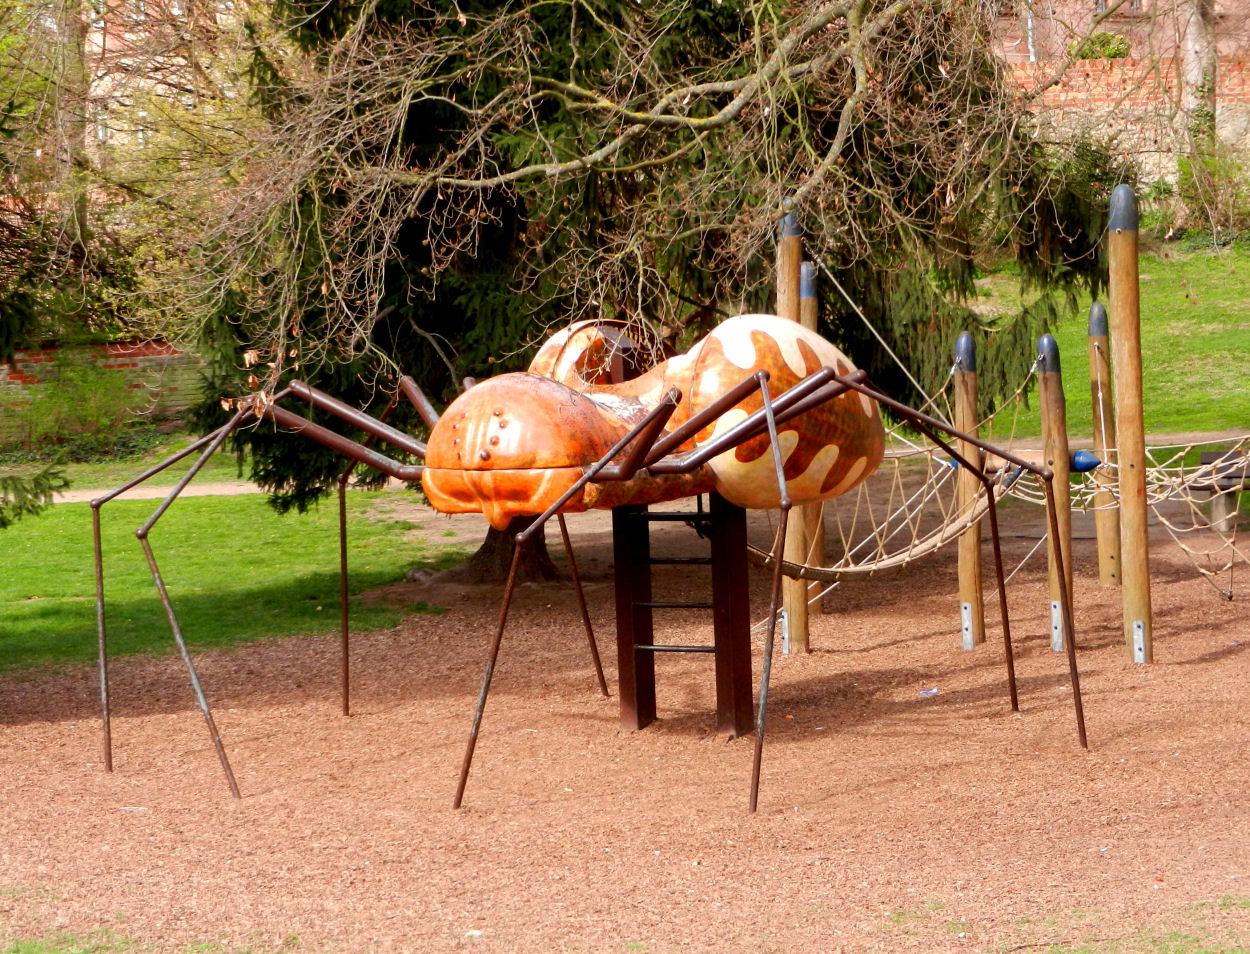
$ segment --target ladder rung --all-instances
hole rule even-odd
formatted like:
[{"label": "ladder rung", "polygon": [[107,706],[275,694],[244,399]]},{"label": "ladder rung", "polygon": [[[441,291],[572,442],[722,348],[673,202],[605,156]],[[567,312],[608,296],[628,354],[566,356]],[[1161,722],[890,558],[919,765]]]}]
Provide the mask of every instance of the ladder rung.
[{"label": "ladder rung", "polygon": [[683,522],[710,523],[710,514],[694,512],[662,512],[654,513],[648,512],[641,515],[639,519],[643,519],[649,522]]},{"label": "ladder rung", "polygon": [[663,652],[684,653],[715,653],[715,646],[692,646],[670,645],[635,645],[634,649],[638,651]]},{"label": "ladder rung", "polygon": [[714,607],[714,603],[709,601],[705,602],[701,601],[697,602],[677,601],[640,601],[632,604],[637,607],[656,608],[662,609],[673,608],[710,609]]}]

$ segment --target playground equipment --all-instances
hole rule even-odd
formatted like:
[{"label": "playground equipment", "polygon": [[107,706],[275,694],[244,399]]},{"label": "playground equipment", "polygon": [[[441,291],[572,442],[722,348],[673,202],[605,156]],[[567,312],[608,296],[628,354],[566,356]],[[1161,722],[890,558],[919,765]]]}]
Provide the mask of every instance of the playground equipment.
[{"label": "playground equipment", "polygon": [[[266,420],[333,448],[352,461],[340,482],[340,502],[352,466],[361,462],[404,482],[420,480],[435,508],[484,513],[496,527],[523,513],[537,519],[518,536],[453,803],[461,803],[507,619],[522,551],[552,516],[558,516],[601,688],[606,690],[562,515],[591,507],[618,508],[712,492],[741,507],[777,507],[781,513],[770,560],[773,569],[768,633],[765,639],[756,718],[750,809],[756,808],[788,514],[793,502],[830,498],[856,487],[879,463],[882,453],[881,407],[888,407],[981,481],[994,545],[1011,707],[1018,708],[992,480],[939,434],[984,453],[992,453],[1040,482],[1056,532],[1053,472],[958,431],[871,388],[832,345],[795,323],[756,314],[726,321],[690,350],[629,381],[613,380],[623,342],[619,331],[596,324],[574,325],[540,349],[529,372],[504,375],[469,387],[440,418],[412,379],[402,378],[398,387],[432,428],[427,445],[385,423],[363,413],[298,381],[277,394],[245,398],[228,424],[92,504],[95,538],[97,613],[106,769],[112,767],[102,560],[99,530],[103,504],[199,449],[201,456],[137,533],[231,791],[239,791],[150,545],[148,533],[227,435],[253,418]],[[371,436],[427,461],[425,466],[402,463],[279,406],[292,397],[336,415]],[[1073,639],[1067,643],[1079,742],[1087,745]],[[343,582],[344,710],[347,706],[347,609]],[[1073,631],[1070,601],[1062,598],[1068,633]]]}]

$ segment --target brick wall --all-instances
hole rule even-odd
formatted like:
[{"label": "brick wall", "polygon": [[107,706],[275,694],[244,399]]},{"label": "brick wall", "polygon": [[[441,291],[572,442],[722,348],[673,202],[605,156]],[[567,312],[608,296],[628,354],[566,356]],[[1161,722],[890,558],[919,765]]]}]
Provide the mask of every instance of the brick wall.
[{"label": "brick wall", "polygon": [[87,360],[106,370],[124,376],[130,389],[144,394],[140,404],[154,416],[171,416],[198,400],[200,394],[199,359],[161,341],[117,342],[91,346],[47,347],[17,350],[13,362],[0,363],[0,395],[10,398],[19,397],[22,389],[54,381],[57,362],[68,357],[75,361]]},{"label": "brick wall", "polygon": [[[1137,159],[1146,179],[1174,179],[1176,172],[1175,154],[1182,141],[1184,121],[1180,114],[1179,62],[1172,59],[1127,59],[1083,60],[1073,64],[1058,83],[1044,90],[1034,107],[1049,121],[1067,131],[1088,133],[1111,143],[1117,152]],[[1216,96],[1216,130],[1226,143],[1250,150],[1250,57],[1225,57],[1218,62]],[[1013,63],[1009,68],[1016,82],[1024,92],[1036,90],[1053,76],[1054,64]]]}]

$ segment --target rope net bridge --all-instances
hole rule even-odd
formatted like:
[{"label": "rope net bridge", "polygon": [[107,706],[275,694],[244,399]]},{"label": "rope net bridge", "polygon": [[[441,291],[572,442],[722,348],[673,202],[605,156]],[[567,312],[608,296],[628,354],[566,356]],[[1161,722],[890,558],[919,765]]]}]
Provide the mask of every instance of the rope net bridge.
[{"label": "rope net bridge", "polygon": [[[960,502],[957,485],[958,468],[941,447],[915,441],[900,424],[888,432],[886,457],[875,476],[852,493],[825,503],[820,522],[826,536],[814,541],[804,562],[783,561],[785,575],[818,583],[809,590],[809,604],[817,603],[846,577],[871,574],[899,567],[940,550],[985,516],[990,502],[982,492],[971,507]],[[1147,447],[1147,501],[1155,521],[1164,528],[1201,574],[1225,599],[1233,599],[1233,576],[1238,563],[1250,564],[1250,548],[1237,536],[1237,516],[1242,494],[1250,488],[1250,435]],[[1072,508],[1087,513],[1119,505],[1116,461],[1099,461],[1087,452],[1078,452],[1070,486]],[[1009,497],[1044,507],[1045,489],[1022,469],[992,460],[985,462],[996,501]],[[983,432],[1009,413],[1013,414],[1005,447],[1027,442],[1015,437],[1020,405],[1037,369],[1036,364],[1010,400],[979,425]],[[927,399],[926,408],[949,421],[952,371],[941,391]],[[1008,582],[1045,544],[1044,534],[1007,577]],[[750,557],[759,566],[771,566],[771,554],[753,544]],[[1099,493],[1104,499],[1110,490],[1111,503],[1096,504]]]}]

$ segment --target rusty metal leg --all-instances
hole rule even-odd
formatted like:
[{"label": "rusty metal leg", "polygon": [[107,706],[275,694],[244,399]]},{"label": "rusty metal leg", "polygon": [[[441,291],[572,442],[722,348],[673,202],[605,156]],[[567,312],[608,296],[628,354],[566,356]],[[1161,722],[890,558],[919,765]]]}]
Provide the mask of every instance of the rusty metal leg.
[{"label": "rusty metal leg", "polygon": [[93,539],[97,606],[97,626],[98,666],[102,712],[103,742],[103,751],[105,771],[113,772],[111,744],[111,723],[106,633],[104,607],[101,526],[99,507],[98,502],[92,501]]},{"label": "rusty metal leg", "polygon": [[472,725],[463,760],[458,784],[453,803],[453,808],[460,809],[480,728],[486,702],[498,656],[509,609],[514,592],[521,554],[524,543],[517,539],[503,597],[496,630],[485,669]]},{"label": "rusty metal leg", "polygon": [[236,800],[241,797],[236,781],[194,666],[184,640],[170,600],[145,531],[141,531],[140,540],[175,639],[179,652],[188,671],[194,693],[204,716],[215,748],[233,796]]},{"label": "rusty metal leg", "polygon": [[[1066,642],[1071,686],[1079,741],[1082,748],[1088,749],[1086,729],[1083,711],[1083,705],[1076,657],[1074,624],[1070,596],[1071,589],[1070,580],[1071,567],[1065,566],[1060,546],[1056,544],[1051,548],[1057,553],[1057,568],[1060,581],[1061,612],[1070,637]],[[1059,540],[1059,529],[1053,482],[1053,476],[1043,479],[1052,542]]]},{"label": "rusty metal leg", "polygon": [[1014,713],[1019,711],[1018,694],[1014,663],[1014,655],[1010,627],[997,511],[992,485],[987,480],[983,485],[987,498],[987,502],[997,586],[1002,624],[1006,666],[1011,708]]},{"label": "rusty metal leg", "polygon": [[782,574],[781,569],[785,537],[790,507],[783,507],[781,511],[773,555],[774,561],[774,570],[769,609],[769,624],[766,636],[761,671],[761,679],[755,731],[756,736],[752,772],[749,811],[754,813],[757,808],[766,720],[767,699],[775,639],[776,622],[781,603]]},{"label": "rusty metal leg", "polygon": [[341,629],[340,635],[341,653],[341,695],[342,715],[350,716],[350,632],[348,598],[348,560],[346,526],[347,519],[346,486],[349,474],[344,474],[339,481],[338,493],[339,501],[339,530]]},{"label": "rusty metal leg", "polygon": [[749,811],[753,814],[757,808],[763,746],[766,724],[767,699],[775,639],[776,620],[781,603],[782,565],[789,514],[792,505],[788,493],[773,407],[766,372],[758,372],[757,377],[760,381],[760,391],[768,429],[779,495],[780,519],[773,552],[774,572],[770,601],[769,624],[765,642],[756,725],[756,736],[753,761]]},{"label": "rusty metal leg", "polygon": [[601,694],[606,698],[610,696],[607,686],[587,606],[567,528],[566,522],[563,514],[558,514],[557,518],[585,630]]}]

